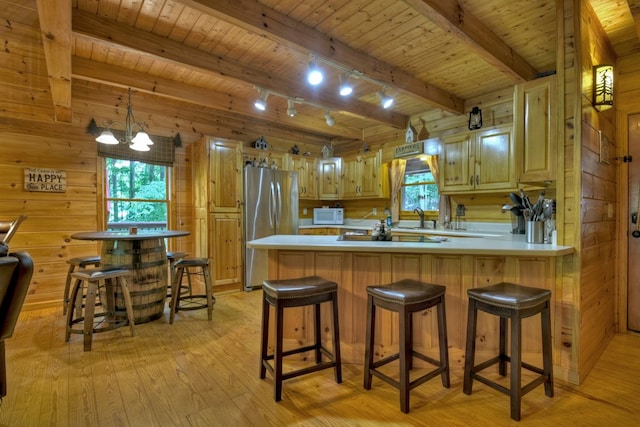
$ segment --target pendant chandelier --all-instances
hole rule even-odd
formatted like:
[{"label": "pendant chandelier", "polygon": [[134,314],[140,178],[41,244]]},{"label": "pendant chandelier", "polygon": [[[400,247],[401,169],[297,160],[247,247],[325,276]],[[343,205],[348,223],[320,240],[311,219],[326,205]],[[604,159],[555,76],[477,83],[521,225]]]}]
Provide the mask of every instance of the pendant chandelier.
[{"label": "pendant chandelier", "polygon": [[[96,139],[97,142],[110,145],[127,144],[132,149],[138,151],[149,151],[153,142],[145,131],[146,123],[142,121],[140,122],[135,121],[131,103],[131,88],[128,88],[128,95],[127,113],[124,124],[120,122],[115,121],[107,123],[104,129]],[[110,128],[114,125],[124,125],[124,137],[119,139],[115,137]]]}]

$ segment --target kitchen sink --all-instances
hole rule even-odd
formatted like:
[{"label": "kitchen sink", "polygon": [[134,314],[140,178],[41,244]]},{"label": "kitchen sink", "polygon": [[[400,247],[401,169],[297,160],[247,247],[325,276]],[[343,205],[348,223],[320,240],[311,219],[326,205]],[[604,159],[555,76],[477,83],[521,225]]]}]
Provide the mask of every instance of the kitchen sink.
[{"label": "kitchen sink", "polygon": [[337,241],[372,241],[395,242],[404,242],[427,243],[438,243],[449,240],[447,238],[439,236],[415,235],[392,235],[390,240],[379,240],[376,236],[356,234],[343,234],[337,237]]}]

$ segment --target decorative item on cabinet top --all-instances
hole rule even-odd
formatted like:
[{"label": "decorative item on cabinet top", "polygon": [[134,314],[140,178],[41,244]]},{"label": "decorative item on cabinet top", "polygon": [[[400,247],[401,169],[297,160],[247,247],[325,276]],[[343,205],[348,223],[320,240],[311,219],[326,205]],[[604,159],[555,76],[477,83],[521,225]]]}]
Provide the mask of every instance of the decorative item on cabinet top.
[{"label": "decorative item on cabinet top", "polygon": [[268,149],[268,143],[264,137],[265,136],[261,136],[252,143],[253,147],[257,149],[266,150]]}]

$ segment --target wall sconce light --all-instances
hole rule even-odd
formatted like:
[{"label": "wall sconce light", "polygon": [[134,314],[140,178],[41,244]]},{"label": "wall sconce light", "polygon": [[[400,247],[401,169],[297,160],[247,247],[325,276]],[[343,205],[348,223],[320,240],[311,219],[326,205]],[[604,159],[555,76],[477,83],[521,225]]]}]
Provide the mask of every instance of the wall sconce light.
[{"label": "wall sconce light", "polygon": [[344,73],[339,75],[339,83],[340,81],[339,90],[339,94],[342,96],[348,96],[352,94],[353,90],[353,85],[349,83],[350,73]]},{"label": "wall sconce light", "polygon": [[468,128],[470,130],[480,129],[481,128],[483,124],[482,117],[482,112],[480,108],[476,106],[477,107],[473,107],[469,115]]},{"label": "wall sconce light", "polygon": [[324,116],[327,126],[331,127],[335,125],[335,119],[331,116],[330,111],[327,111]]},{"label": "wall sconce light", "polygon": [[293,98],[289,98],[287,101],[288,108],[287,109],[287,114],[289,117],[293,117],[296,116],[297,112],[295,105],[295,102]]},{"label": "wall sconce light", "polygon": [[385,109],[390,108],[394,101],[393,98],[385,94],[385,87],[383,87],[382,90],[377,92],[376,94],[378,97],[380,101],[383,108]]},{"label": "wall sconce light", "polygon": [[322,83],[324,77],[321,69],[319,68],[315,59],[312,59],[311,63],[310,61],[307,77],[309,84],[316,86]]},{"label": "wall sconce light", "polygon": [[593,67],[593,106],[598,111],[603,111],[613,107],[613,65],[603,65],[597,65]]},{"label": "wall sconce light", "polygon": [[259,94],[259,98],[254,102],[254,106],[259,110],[261,111],[265,111],[266,109],[266,102],[269,95],[269,92],[266,90],[258,88],[255,88],[258,90]]}]

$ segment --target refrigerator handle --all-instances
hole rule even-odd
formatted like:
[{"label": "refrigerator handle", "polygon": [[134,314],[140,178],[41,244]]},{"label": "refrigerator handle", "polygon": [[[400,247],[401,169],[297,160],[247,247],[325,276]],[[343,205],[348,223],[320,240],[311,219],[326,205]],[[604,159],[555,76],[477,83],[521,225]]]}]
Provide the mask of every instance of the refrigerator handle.
[{"label": "refrigerator handle", "polygon": [[272,181],[270,184],[270,189],[269,210],[269,222],[272,229],[274,228],[275,211],[276,205],[275,207],[276,199],[274,183]]},{"label": "refrigerator handle", "polygon": [[280,182],[276,182],[276,202],[274,214],[276,226],[276,233],[279,233],[280,217],[281,219],[282,209],[282,198]]}]

